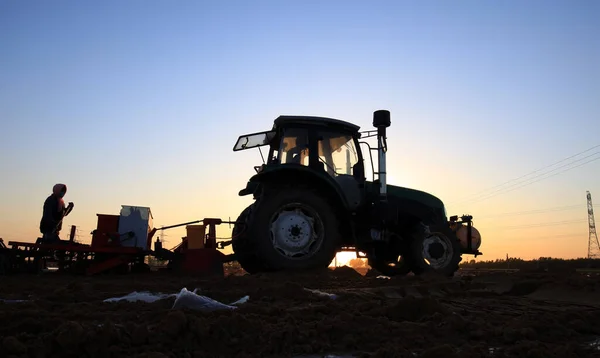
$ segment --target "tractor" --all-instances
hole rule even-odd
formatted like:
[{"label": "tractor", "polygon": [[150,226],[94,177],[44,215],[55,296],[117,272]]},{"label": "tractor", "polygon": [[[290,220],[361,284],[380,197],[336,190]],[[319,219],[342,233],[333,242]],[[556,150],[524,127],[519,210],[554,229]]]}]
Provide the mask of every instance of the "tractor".
[{"label": "tractor", "polygon": [[[232,246],[235,257],[245,271],[251,274],[260,272],[308,270],[328,267],[338,252],[352,250],[366,258],[370,267],[387,276],[405,275],[411,272],[416,275],[431,272],[451,277],[457,270],[463,254],[482,255],[479,251],[481,240],[479,232],[472,224],[472,216],[467,215],[447,217],[444,202],[429,193],[387,184],[386,177],[387,128],[391,125],[390,111],[377,109],[373,115],[374,130],[360,132],[357,125],[337,119],[306,116],[280,116],[275,119],[271,130],[239,136],[233,150],[237,151],[259,148],[264,164],[254,167],[256,172],[239,193],[240,196],[253,195],[254,201],[240,213],[232,232]],[[360,144],[365,144],[368,149],[373,178],[370,182],[365,176],[365,159]],[[360,139],[377,136],[377,147],[373,148]],[[374,169],[372,151],[377,151],[378,165],[377,173]],[[268,146],[268,154],[266,162],[261,149]]]}]

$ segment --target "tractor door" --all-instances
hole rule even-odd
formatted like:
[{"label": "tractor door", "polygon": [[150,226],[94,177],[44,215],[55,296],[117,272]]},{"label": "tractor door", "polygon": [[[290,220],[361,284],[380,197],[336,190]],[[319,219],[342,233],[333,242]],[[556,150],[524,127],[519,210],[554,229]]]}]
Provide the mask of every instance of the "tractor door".
[{"label": "tractor door", "polygon": [[355,140],[351,134],[342,133],[333,131],[319,130],[317,134],[319,161],[323,163],[324,170],[335,179],[342,190],[350,206],[351,211],[358,208],[362,202],[363,196],[362,184],[364,180],[364,170],[360,170],[361,163]]}]

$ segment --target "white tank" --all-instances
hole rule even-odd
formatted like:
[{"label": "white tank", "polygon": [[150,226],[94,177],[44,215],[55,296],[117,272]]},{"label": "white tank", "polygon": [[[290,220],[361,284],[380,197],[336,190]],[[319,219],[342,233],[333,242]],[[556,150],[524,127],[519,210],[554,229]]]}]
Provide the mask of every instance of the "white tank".
[{"label": "white tank", "polygon": [[[467,234],[467,225],[461,225],[456,232],[456,235],[460,241],[461,246],[465,249],[468,247]],[[472,226],[471,228],[472,248],[475,250],[479,249],[481,242],[481,236],[479,232],[476,228]]]}]

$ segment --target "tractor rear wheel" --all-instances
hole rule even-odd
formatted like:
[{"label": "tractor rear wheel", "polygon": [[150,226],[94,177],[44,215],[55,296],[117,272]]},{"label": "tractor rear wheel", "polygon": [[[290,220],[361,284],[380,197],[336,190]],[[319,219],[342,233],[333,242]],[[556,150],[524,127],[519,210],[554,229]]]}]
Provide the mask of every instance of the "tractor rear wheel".
[{"label": "tractor rear wheel", "polygon": [[258,256],[269,271],[288,270],[302,270],[322,268],[327,268],[333,260],[341,241],[341,232],[338,218],[335,213],[335,209],[322,194],[303,186],[286,186],[273,188],[264,192],[262,196],[255,202],[256,206],[250,214],[248,225],[249,234],[255,242]]},{"label": "tractor rear wheel", "polygon": [[235,254],[237,260],[241,267],[247,272],[251,274],[257,273],[264,269],[259,257],[256,255],[255,248],[248,234],[248,218],[255,205],[255,202],[243,210],[237,219],[232,232],[232,248]]},{"label": "tractor rear wheel", "polygon": [[429,225],[428,227],[421,225],[412,235],[413,240],[410,244],[410,249],[408,259],[413,273],[417,275],[425,273],[437,273],[446,276],[453,276],[455,272],[459,269],[458,265],[462,259],[460,243],[449,228],[444,225]]}]

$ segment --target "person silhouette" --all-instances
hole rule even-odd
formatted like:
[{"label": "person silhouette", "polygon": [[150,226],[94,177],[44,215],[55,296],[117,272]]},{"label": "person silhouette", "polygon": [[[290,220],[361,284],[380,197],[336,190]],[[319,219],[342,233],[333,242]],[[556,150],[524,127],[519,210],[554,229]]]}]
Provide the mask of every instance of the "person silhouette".
[{"label": "person silhouette", "polygon": [[74,206],[74,205],[71,201],[65,209],[64,197],[67,190],[67,186],[61,183],[54,185],[52,193],[45,201],[43,207],[43,212],[39,228],[42,235],[42,243],[48,243],[59,242],[60,240],[59,234],[62,228],[62,224],[64,217],[68,216]]}]

